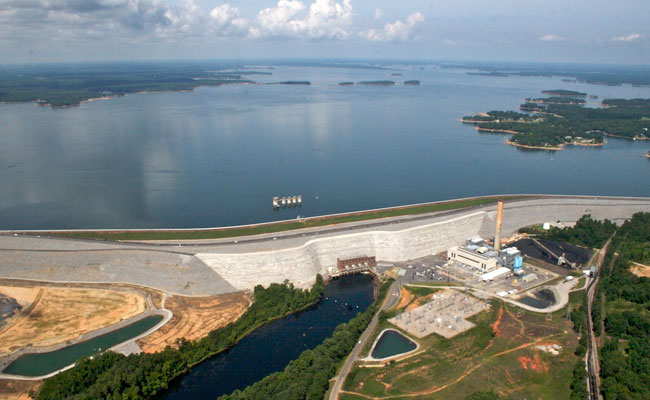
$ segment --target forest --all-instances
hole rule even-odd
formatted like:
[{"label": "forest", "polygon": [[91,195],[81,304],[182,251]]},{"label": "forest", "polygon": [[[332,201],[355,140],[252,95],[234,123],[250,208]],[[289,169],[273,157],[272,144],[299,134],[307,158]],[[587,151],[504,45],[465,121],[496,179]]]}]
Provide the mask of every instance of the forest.
[{"label": "forest", "polygon": [[212,356],[231,347],[252,330],[272,320],[307,307],[320,299],[324,290],[323,278],[318,274],[316,281],[310,290],[295,289],[291,283],[272,284],[267,288],[257,285],[253,294],[254,302],[238,320],[222,328],[212,331],[205,337],[196,341],[178,340],[176,349],[169,346],[162,352],[133,354],[126,356],[108,351],[92,358],[81,358],[73,368],[58,374],[46,380],[38,394],[32,393],[32,397],[38,399],[149,399],[166,388],[173,379],[188,371],[191,367]]},{"label": "forest", "polygon": [[200,86],[217,86],[226,84],[255,83],[245,77],[256,74],[269,75],[269,72],[243,70],[237,66],[215,64],[195,63],[190,65],[170,63],[168,64],[146,64],[76,65],[72,64],[58,67],[7,68],[0,70],[0,102],[14,103],[33,102],[54,107],[66,107],[78,105],[83,101],[96,98],[126,95],[130,93],[191,90]]},{"label": "forest", "polygon": [[630,139],[650,139],[650,99],[604,99],[600,108],[583,108],[584,99],[562,96],[556,97],[528,99],[519,108],[526,113],[495,111],[491,111],[486,114],[463,117],[463,122],[477,126],[480,131],[513,133],[509,140],[511,144],[544,149],[559,149],[568,144],[583,145],[602,145],[607,135]]},{"label": "forest", "polygon": [[[540,237],[544,239],[574,244],[580,246],[591,248],[601,248],[616,230],[616,225],[612,222],[606,219],[602,221],[593,219],[591,215],[586,214],[579,219],[573,227],[560,228],[551,226],[549,230],[541,233]],[[525,229],[519,231],[525,231]]]},{"label": "forest", "polygon": [[[545,238],[596,248],[601,248],[611,236],[612,240],[606,256],[592,311],[595,335],[602,336],[603,345],[600,351],[601,377],[601,391],[604,399],[650,399],[650,279],[637,276],[630,272],[630,263],[635,262],[650,265],[650,213],[637,213],[619,228],[609,220],[599,221],[588,215],[581,217],[573,228],[552,228],[545,234]],[[581,306],[571,313],[575,331],[581,334],[581,339],[574,353],[582,357],[586,352],[587,343],[585,307]],[[586,399],[588,394],[586,388],[586,374],[583,360],[579,360],[573,372],[571,399]]]},{"label": "forest", "polygon": [[604,324],[594,323],[595,333],[600,334],[604,343],[600,351],[601,377],[601,391],[605,400],[614,399],[650,399],[650,278],[637,276],[630,271],[630,263],[635,262],[650,265],[650,213],[637,213],[617,230],[607,254],[596,295],[598,301],[594,303],[593,312],[594,322],[604,320]]}]

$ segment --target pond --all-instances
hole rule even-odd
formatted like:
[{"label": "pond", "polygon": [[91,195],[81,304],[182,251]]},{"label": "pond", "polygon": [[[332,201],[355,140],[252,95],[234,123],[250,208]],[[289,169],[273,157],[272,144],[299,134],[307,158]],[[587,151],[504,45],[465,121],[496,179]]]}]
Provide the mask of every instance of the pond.
[{"label": "pond", "polygon": [[387,330],[383,331],[379,339],[375,344],[371,354],[374,359],[383,359],[416,350],[417,346],[413,341],[396,331],[388,328]]},{"label": "pond", "polygon": [[524,297],[520,298],[518,301],[529,306],[541,309],[548,307],[555,304],[556,300],[554,295],[552,291],[548,289],[543,289]]},{"label": "pond", "polygon": [[116,345],[126,341],[143,333],[150,329],[160,322],[164,317],[160,315],[153,315],[106,334],[54,351],[43,353],[26,354],[20,357],[13,362],[2,372],[6,374],[29,376],[39,376],[46,375],[72,364],[82,357],[91,356]]}]

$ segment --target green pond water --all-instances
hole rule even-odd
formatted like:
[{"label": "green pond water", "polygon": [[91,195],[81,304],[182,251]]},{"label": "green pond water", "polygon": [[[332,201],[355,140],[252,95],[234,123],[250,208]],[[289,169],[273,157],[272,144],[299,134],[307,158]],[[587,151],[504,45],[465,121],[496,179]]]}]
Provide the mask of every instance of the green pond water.
[{"label": "green pond water", "polygon": [[381,359],[404,353],[414,350],[417,347],[415,343],[406,337],[394,330],[387,330],[382,333],[372,352],[372,358]]},{"label": "green pond water", "polygon": [[106,334],[51,352],[35,354],[26,354],[18,358],[12,363],[2,372],[8,374],[28,376],[39,376],[48,374],[73,363],[81,357],[91,356],[143,333],[150,329],[162,320],[163,316],[157,315],[153,315]]}]

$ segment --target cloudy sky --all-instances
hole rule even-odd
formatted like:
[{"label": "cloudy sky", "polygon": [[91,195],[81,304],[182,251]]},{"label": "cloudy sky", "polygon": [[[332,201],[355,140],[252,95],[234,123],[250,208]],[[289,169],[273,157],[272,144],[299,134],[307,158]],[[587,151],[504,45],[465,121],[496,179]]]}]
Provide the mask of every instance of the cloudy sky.
[{"label": "cloudy sky", "polygon": [[158,59],[336,58],[497,60],[512,61],[592,62],[642,64],[650,64],[650,0],[401,0],[207,0],[0,0],[0,63]]}]

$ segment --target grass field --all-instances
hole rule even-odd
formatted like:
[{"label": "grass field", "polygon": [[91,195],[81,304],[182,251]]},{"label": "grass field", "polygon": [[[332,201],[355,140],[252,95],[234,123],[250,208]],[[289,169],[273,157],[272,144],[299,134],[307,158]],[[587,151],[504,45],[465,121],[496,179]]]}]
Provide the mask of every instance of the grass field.
[{"label": "grass field", "polygon": [[[503,399],[556,399],[569,397],[572,371],[577,359],[573,352],[578,342],[570,322],[565,320],[566,308],[549,316],[525,311],[494,298],[490,309],[469,319],[477,326],[451,339],[445,339],[434,334],[419,340],[422,352],[402,360],[386,364],[378,368],[363,368],[364,362],[357,363],[344,383],[341,399],[388,399],[399,398],[422,399],[462,399],[476,391],[494,390]],[[563,348],[559,355],[554,356],[535,347],[543,344],[560,344]],[[579,292],[571,295],[572,308],[580,305],[584,296]],[[391,324],[383,319],[377,328],[375,335]],[[418,298],[407,301],[411,305]],[[409,305],[401,305],[404,310]]]},{"label": "grass field", "polygon": [[499,200],[516,200],[522,196],[495,196],[451,201],[439,202],[420,205],[399,207],[372,211],[364,211],[332,216],[305,218],[301,220],[255,225],[243,227],[207,229],[201,230],[164,230],[130,231],[109,230],[103,231],[61,231],[51,232],[43,231],[38,234],[64,237],[109,240],[177,240],[210,239],[227,238],[288,231],[297,229],[319,227],[344,223],[362,221],[390,217],[421,214],[492,204]]},{"label": "grass field", "polygon": [[41,347],[59,344],[78,337],[83,334],[118,322],[141,313],[145,310],[145,298],[139,293],[111,290],[29,286],[28,287],[0,286],[0,292],[10,297],[16,296],[19,303],[24,301],[22,311],[10,319],[0,331],[0,355],[9,353],[27,346]]}]

